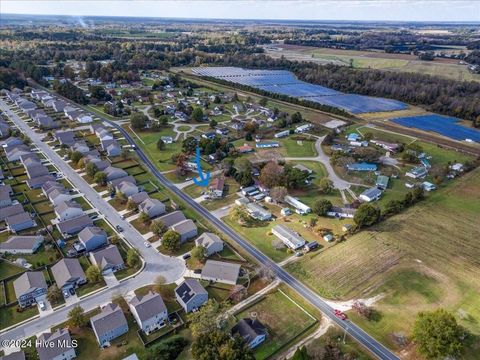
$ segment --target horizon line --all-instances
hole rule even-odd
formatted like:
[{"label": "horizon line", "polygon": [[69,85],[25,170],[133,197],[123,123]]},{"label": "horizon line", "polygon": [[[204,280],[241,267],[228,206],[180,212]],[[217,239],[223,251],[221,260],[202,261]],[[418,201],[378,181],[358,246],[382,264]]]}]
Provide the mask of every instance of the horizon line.
[{"label": "horizon line", "polygon": [[[393,23],[421,23],[444,24],[480,24],[480,20],[447,20],[443,21],[429,20],[383,20],[379,19],[375,20],[356,20],[352,19],[348,20],[344,19],[287,19],[283,18],[279,19],[269,18],[229,18],[181,17],[165,17],[144,15],[140,16],[124,15],[83,15],[61,14],[46,14],[40,13],[36,14],[28,13],[5,13],[1,16],[15,15],[22,16],[39,16],[52,17],[57,16],[75,18],[83,17],[84,18],[130,18],[134,19],[136,18],[140,19],[144,18],[153,19],[182,20],[212,20],[235,21],[272,21],[295,22],[349,22],[368,23],[372,22]],[[0,26],[2,26],[1,21],[0,22]]]}]

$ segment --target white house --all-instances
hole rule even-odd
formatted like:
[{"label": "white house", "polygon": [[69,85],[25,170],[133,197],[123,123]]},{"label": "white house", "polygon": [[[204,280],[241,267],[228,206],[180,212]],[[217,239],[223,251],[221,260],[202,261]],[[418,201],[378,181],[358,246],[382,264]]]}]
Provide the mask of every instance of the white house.
[{"label": "white house", "polygon": [[159,329],[164,326],[168,318],[168,314],[166,306],[162,298],[159,294],[158,294],[151,291],[144,296],[136,296],[129,302],[129,307],[138,325],[147,335],[154,331]]}]

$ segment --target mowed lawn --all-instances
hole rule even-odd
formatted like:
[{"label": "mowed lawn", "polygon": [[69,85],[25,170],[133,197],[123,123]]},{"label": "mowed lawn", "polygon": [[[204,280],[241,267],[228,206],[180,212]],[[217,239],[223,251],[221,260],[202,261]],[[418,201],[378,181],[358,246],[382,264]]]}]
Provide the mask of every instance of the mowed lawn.
[{"label": "mowed lawn", "polygon": [[298,305],[287,296],[279,290],[265,296],[263,299],[237,314],[235,318],[240,319],[250,317],[255,314],[260,322],[268,329],[268,336],[266,341],[255,350],[255,355],[256,359],[265,359],[272,355],[285,345],[304,332],[311,326],[315,324],[317,320],[299,305]]},{"label": "mowed lawn", "polygon": [[222,220],[239,234],[244,237],[258,249],[275,261],[279,262],[285,259],[289,255],[285,249],[277,250],[272,246],[272,241],[277,238],[271,233],[271,229],[275,224],[275,222],[257,222],[254,227],[248,227],[240,226],[236,221],[232,221],[227,215]]},{"label": "mowed lawn", "polygon": [[138,131],[133,133],[127,125],[125,129],[131,133],[134,138],[139,137],[143,142],[137,140],[137,143],[148,155],[159,169],[160,171],[175,170],[175,165],[170,162],[172,155],[181,151],[181,143],[166,144],[165,149],[161,151],[157,149],[157,141],[163,136],[170,136],[174,137],[175,134],[171,128],[162,129],[160,132],[144,132]]},{"label": "mowed lawn", "polygon": [[374,306],[380,312],[378,321],[368,322],[352,314],[352,318],[386,345],[397,350],[407,347],[416,312],[441,307],[449,309],[456,315],[458,321],[477,336],[476,347],[470,348],[465,355],[465,359],[476,359],[472,354],[480,352],[480,296],[480,277],[480,230],[477,225],[480,212],[480,169],[476,169],[447,187],[432,193],[427,200],[408,210],[350,238],[346,241],[327,250],[304,258],[299,262],[287,266],[288,270],[324,296],[335,298],[366,297],[381,294],[385,297]]}]

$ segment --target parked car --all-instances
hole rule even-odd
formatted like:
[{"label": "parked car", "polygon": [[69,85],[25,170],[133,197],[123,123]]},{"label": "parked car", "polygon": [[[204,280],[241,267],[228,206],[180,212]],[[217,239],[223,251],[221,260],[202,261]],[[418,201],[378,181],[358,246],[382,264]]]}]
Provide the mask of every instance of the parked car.
[{"label": "parked car", "polygon": [[347,315],[340,310],[336,309],[334,310],[335,316],[336,316],[342,320],[347,320]]},{"label": "parked car", "polygon": [[189,253],[187,253],[185,254],[181,257],[185,260],[190,258],[191,256],[191,254]]},{"label": "parked car", "polygon": [[66,289],[65,289],[62,291],[64,298],[68,298],[70,295],[69,291]]},{"label": "parked car", "polygon": [[44,311],[46,310],[46,306],[44,301],[42,300],[38,302],[38,304],[41,310]]},{"label": "parked car", "polygon": [[151,246],[150,242],[146,241],[145,240],[144,245],[146,248],[150,248]]},{"label": "parked car", "polygon": [[124,230],[120,225],[116,225],[116,228],[118,232],[123,232]]}]

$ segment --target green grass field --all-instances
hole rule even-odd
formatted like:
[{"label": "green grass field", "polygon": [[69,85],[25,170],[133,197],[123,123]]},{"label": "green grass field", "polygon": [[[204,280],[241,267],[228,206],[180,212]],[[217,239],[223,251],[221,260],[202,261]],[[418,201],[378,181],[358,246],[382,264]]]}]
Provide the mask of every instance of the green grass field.
[{"label": "green grass field", "polygon": [[232,221],[228,216],[222,219],[226,224],[233,228],[236,232],[246,238],[257,248],[272,259],[277,262],[284,260],[289,255],[285,249],[281,250],[276,250],[272,245],[272,241],[277,238],[271,233],[271,229],[275,224],[271,222],[259,222],[253,227],[246,227],[240,226],[236,221]]},{"label": "green grass field", "polygon": [[161,130],[160,132],[137,132],[133,133],[127,125],[125,129],[131,133],[132,133],[135,138],[135,134],[142,140],[137,142],[137,143],[147,154],[157,166],[161,171],[171,170],[175,169],[175,165],[170,162],[172,155],[181,151],[181,143],[174,143],[165,145],[165,150],[161,151],[157,149],[156,145],[161,136],[174,136],[173,130],[169,128]]},{"label": "green grass field", "polygon": [[256,313],[258,319],[268,330],[268,336],[265,342],[255,349],[255,359],[267,359],[291,341],[316,323],[318,320],[311,315],[305,310],[287,297],[288,296],[278,290],[267,295],[260,301],[236,314],[236,318],[239,319],[250,317],[252,313]]},{"label": "green grass field", "polygon": [[38,315],[38,310],[37,306],[34,306],[27,308],[20,312],[17,312],[17,304],[0,309],[0,330],[6,328],[23,321],[35,316]]},{"label": "green grass field", "polygon": [[11,276],[21,272],[23,271],[23,269],[14,265],[11,264],[3,260],[0,260],[0,279],[3,279]]},{"label": "green grass field", "polygon": [[[288,270],[322,295],[332,298],[344,298],[366,297],[379,294],[385,296],[375,306],[379,313],[379,321],[369,322],[352,315],[355,320],[386,345],[398,350],[405,349],[392,334],[402,334],[408,339],[417,312],[442,307],[451,310],[460,322],[476,336],[480,336],[480,282],[478,275],[480,268],[480,232],[476,226],[480,212],[480,168],[462,177],[448,187],[431,194],[427,200],[406,211],[356,235],[322,252],[306,256],[301,261],[287,266]],[[480,351],[478,341],[476,347],[468,350],[465,359],[476,359],[468,354]]]}]

